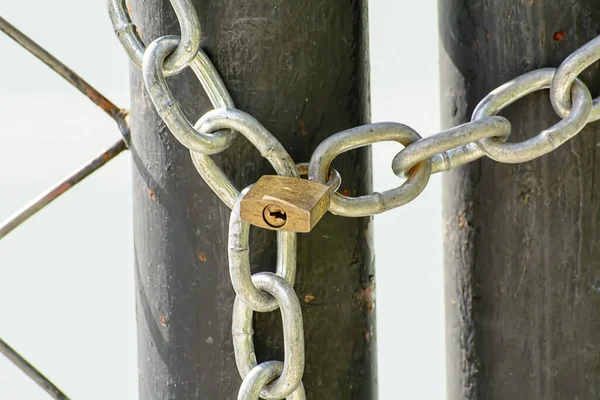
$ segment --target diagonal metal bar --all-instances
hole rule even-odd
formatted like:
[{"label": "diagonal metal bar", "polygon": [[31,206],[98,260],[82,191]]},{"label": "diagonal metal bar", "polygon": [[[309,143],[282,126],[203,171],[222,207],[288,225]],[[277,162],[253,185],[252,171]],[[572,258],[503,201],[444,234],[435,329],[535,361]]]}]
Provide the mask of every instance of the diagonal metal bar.
[{"label": "diagonal metal bar", "polygon": [[[99,92],[71,69],[5,20],[0,17],[0,30],[6,34],[30,52],[76,88],[115,120],[124,138],[114,144],[101,154],[79,168],[56,185],[40,195],[0,225],[0,240],[36,213],[114,158],[129,147],[130,139],[130,132],[127,120],[128,112],[118,107]],[[0,338],[0,354],[4,355],[28,376],[47,392],[53,398],[59,400],[70,400],[67,396],[37,369]]]},{"label": "diagonal metal bar", "polygon": [[49,204],[78,183],[103,166],[122,152],[128,148],[123,138],[105,151],[79,168],[56,185],[40,195],[0,225],[0,240],[20,225],[37,212]]},{"label": "diagonal metal bar", "polygon": [[0,353],[4,355],[18,367],[23,372],[34,381],[52,397],[57,400],[69,400],[69,398],[45,376],[34,367],[22,356],[18,353],[0,338]]},{"label": "diagonal metal bar", "polygon": [[129,112],[118,107],[99,92],[81,77],[59,60],[39,45],[0,16],[0,30],[26,49],[76,88],[115,120],[126,142],[129,143],[130,134],[126,118]]}]

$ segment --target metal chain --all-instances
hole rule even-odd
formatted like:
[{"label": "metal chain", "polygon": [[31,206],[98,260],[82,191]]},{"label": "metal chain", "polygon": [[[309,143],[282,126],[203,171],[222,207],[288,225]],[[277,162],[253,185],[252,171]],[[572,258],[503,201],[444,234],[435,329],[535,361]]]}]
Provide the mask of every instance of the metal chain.
[{"label": "metal chain", "polygon": [[[221,152],[229,147],[234,137],[233,132],[215,132],[211,134],[206,134],[198,131],[186,118],[178,103],[174,98],[167,84],[163,68],[167,58],[178,47],[179,39],[174,36],[166,36],[157,39],[149,45],[142,62],[143,79],[149,95],[158,113],[174,136],[186,147],[192,151],[207,154],[215,154]],[[229,105],[233,106],[233,102],[216,70],[208,58],[202,51],[198,50],[196,56],[190,61],[189,65],[197,75],[209,97],[215,104],[221,107]]]},{"label": "metal chain", "polygon": [[[331,163],[335,157],[342,153],[377,142],[388,141],[395,141],[407,146],[416,142],[422,138],[418,133],[408,126],[397,123],[376,123],[347,130],[333,135],[320,144],[312,155],[309,165],[309,178],[319,183],[326,183]],[[359,217],[377,214],[404,205],[419,195],[425,188],[431,175],[431,160],[427,159],[420,163],[411,170],[405,183],[400,187],[380,193],[374,193],[354,198],[345,196],[337,192],[333,194],[329,211],[334,214],[350,217]]]},{"label": "metal chain", "polygon": [[[532,160],[548,153],[558,147],[581,131],[587,123],[592,107],[592,97],[587,87],[580,80],[576,80],[571,90],[574,101],[573,108],[567,117],[555,125],[543,131],[534,137],[519,143],[506,143],[496,138],[485,138],[477,141],[479,148],[489,157],[499,162],[508,163],[520,163]],[[539,69],[525,74],[501,86],[492,92],[481,101],[474,111],[472,120],[477,120],[498,113],[505,107],[533,92],[539,90],[549,88],[556,70],[551,68]]]},{"label": "metal chain", "polygon": [[[285,360],[282,372],[277,378],[262,388],[260,396],[265,399],[280,399],[292,395],[301,398],[298,392],[304,370],[305,357],[304,352],[304,334],[300,302],[291,284],[279,275],[267,272],[254,274],[251,281],[251,285],[269,295],[280,307],[283,323]],[[234,350],[237,366],[241,376],[246,377],[244,381],[254,379],[247,376],[258,367],[254,349],[252,324],[253,316],[252,306],[238,293],[235,301],[233,311],[232,327]]]},{"label": "metal chain", "polygon": [[[263,363],[254,368],[247,374],[239,392],[238,400],[251,399],[259,399],[261,388],[274,379],[281,375],[283,368],[283,362],[274,361]],[[306,398],[304,387],[301,383],[294,393],[286,398],[289,400],[305,400]]]},{"label": "metal chain", "polygon": [[491,137],[497,137],[503,140],[507,139],[511,131],[511,123],[503,117],[494,116],[461,125],[420,140],[408,146],[395,156],[392,163],[393,172],[398,176],[407,177],[407,173],[416,165],[425,160],[431,159],[432,165],[432,173],[447,171],[475,160],[474,155],[482,156],[476,152],[477,146],[475,142],[480,139]]},{"label": "metal chain", "polygon": [[[552,81],[550,92],[550,98],[554,109],[561,118],[566,118],[572,107],[570,95],[570,89],[573,83],[582,72],[591,65],[600,59],[600,35],[571,54],[561,65],[556,72]],[[600,98],[596,98],[593,102],[593,109],[588,122],[592,122],[600,119]]]},{"label": "metal chain", "polygon": [[[409,126],[390,122],[365,125],[334,134],[317,147],[309,163],[296,165],[279,141],[252,116],[236,108],[220,76],[207,56],[200,48],[200,28],[197,16],[190,0],[170,0],[181,24],[182,37],[168,36],[155,39],[146,49],[132,22],[124,0],[108,0],[111,18],[116,33],[133,63],[141,69],[147,90],[159,114],[171,132],[190,152],[192,160],[198,172],[219,198],[232,210],[229,233],[229,266],[231,279],[236,295],[233,312],[232,331],[236,363],[243,380],[237,400],[285,398],[300,400],[306,398],[302,380],[304,368],[304,335],[300,303],[293,289],[296,271],[296,233],[278,231],[277,260],[277,274],[265,272],[251,275],[249,259],[249,223],[241,220],[240,205],[250,187],[240,192],[209,156],[226,150],[238,132],[252,143],[271,164],[278,174],[296,178],[306,174],[310,180],[329,186],[332,192],[329,208],[330,213],[348,217],[370,216],[399,207],[413,200],[425,189],[431,174],[456,168],[485,156],[502,163],[520,163],[535,159],[552,151],[579,133],[588,123],[600,119],[600,98],[593,100],[589,88],[577,78],[581,72],[600,58],[600,36],[579,49],[566,59],[558,69],[544,68],[526,73],[499,87],[483,99],[475,109],[470,122],[423,139]],[[353,198],[337,193],[342,180],[337,171],[330,169],[332,161],[342,153],[383,140],[400,142],[405,147],[393,159],[392,170],[398,176],[407,180],[398,188]],[[495,115],[512,103],[536,91],[549,88],[553,107],[562,120],[534,137],[519,143],[507,143],[512,128],[509,120]],[[192,68],[208,95],[215,109],[208,112],[193,126],[185,116],[169,89],[165,78],[178,73],[188,66]],[[279,309],[283,318],[285,362],[269,361],[258,364],[254,350],[252,322],[253,312],[269,312]]]},{"label": "metal chain", "polygon": [[[171,76],[178,74],[186,68],[196,56],[200,48],[201,30],[198,16],[192,3],[188,0],[169,0],[172,6],[180,23],[181,33],[181,41],[178,37],[178,43],[177,47],[165,61],[163,68],[164,75]],[[138,68],[142,69],[142,63],[146,50],[145,46],[139,35],[137,27],[132,21],[128,11],[127,0],[108,0],[109,14],[115,32],[122,44],[128,56],[131,60]]]},{"label": "metal chain", "polygon": [[[233,334],[236,359],[243,382],[237,399],[243,400],[258,399],[259,395],[268,399],[286,398],[300,400],[306,399],[301,379],[304,371],[304,341],[302,317],[299,300],[293,289],[296,272],[296,234],[292,232],[278,232],[277,274],[257,274],[251,277],[249,257],[249,224],[239,218],[239,201],[247,191],[239,192],[209,155],[218,153],[229,147],[237,131],[254,144],[279,174],[299,178],[299,172],[291,157],[275,137],[250,115],[236,109],[231,97],[211,61],[199,47],[186,62],[173,67],[168,61],[177,58],[177,51],[185,40],[170,35],[156,39],[145,49],[129,16],[123,0],[109,0],[110,15],[116,32],[132,62],[141,69],[145,85],[158,113],[174,136],[190,150],[192,160],[199,173],[226,205],[233,209],[230,221],[229,244],[230,273],[233,286],[237,294],[233,315]],[[258,365],[254,352],[252,321],[253,312],[270,312],[279,308],[282,314],[285,340],[285,362],[266,362]],[[193,126],[185,116],[169,89],[165,77],[179,72],[189,65],[200,81],[215,109],[205,115]],[[173,6],[194,14],[193,19],[198,20],[189,1],[172,1]],[[342,181],[336,171],[333,181],[336,191]],[[182,27],[190,25],[189,21],[183,21],[178,13]]]}]

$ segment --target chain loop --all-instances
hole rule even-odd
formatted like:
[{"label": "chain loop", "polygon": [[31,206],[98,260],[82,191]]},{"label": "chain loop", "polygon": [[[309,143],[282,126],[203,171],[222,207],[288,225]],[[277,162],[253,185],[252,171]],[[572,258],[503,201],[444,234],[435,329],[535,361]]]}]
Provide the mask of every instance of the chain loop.
[{"label": "chain loop", "polygon": [[[208,133],[217,131],[221,129],[231,129],[245,136],[271,164],[279,175],[300,177],[294,162],[280,142],[263,126],[253,117],[242,111],[235,109],[215,109],[205,114],[195,125],[200,132]],[[192,153],[192,160],[198,172],[216,194],[229,208],[233,208],[239,192],[227,177],[208,155]]]},{"label": "chain loop", "polygon": [[[238,400],[258,400],[262,389],[270,382],[280,376],[283,370],[284,363],[277,361],[269,361],[256,366],[245,377],[238,395]],[[295,391],[285,399],[289,400],[306,400],[305,390],[302,382]]]},{"label": "chain loop", "polygon": [[[572,86],[577,77],[587,68],[600,59],[600,35],[574,52],[559,66],[553,79],[550,91],[550,96],[553,107],[557,114],[563,118],[567,117],[572,107],[571,94]],[[588,122],[596,121],[600,119],[600,97],[593,100],[593,107]]]},{"label": "chain loop", "polygon": [[[340,187],[342,182],[340,173],[335,169],[331,168],[329,173],[329,177],[326,185],[330,187],[332,193],[336,192]],[[309,171],[309,163],[298,163],[297,166],[300,177],[308,177]]]},{"label": "chain loop", "polygon": [[[169,0],[180,22],[181,38],[176,37],[177,45],[166,57],[161,67],[165,76],[172,76],[181,72],[191,63],[200,48],[201,32],[199,19],[193,4],[188,0]],[[114,30],[130,60],[141,70],[146,49],[143,42],[138,33],[137,28],[133,23],[128,10],[126,0],[108,0],[109,14]]]},{"label": "chain loop", "polygon": [[[261,392],[261,397],[268,399],[281,399],[291,394],[300,385],[304,371],[305,356],[304,351],[304,334],[301,309],[299,300],[292,286],[280,276],[269,272],[263,272],[252,275],[252,282],[260,290],[273,296],[279,304],[283,323],[284,345],[284,368],[279,378],[266,386]],[[241,376],[246,377],[257,364],[253,341],[253,310],[237,295],[235,301],[233,310],[232,329],[234,349],[237,366]]]},{"label": "chain loop", "polygon": [[[230,219],[228,243],[229,266],[231,281],[237,296],[255,311],[262,312],[268,312],[276,310],[279,305],[275,298],[257,289],[252,281],[249,252],[249,236],[250,224],[240,219],[240,201],[249,188],[246,188],[240,195],[233,208]],[[296,258],[297,242],[295,233],[279,231],[278,236],[277,263],[277,274],[287,281],[290,285],[294,285],[296,270]]]},{"label": "chain loop", "polygon": [[[193,151],[209,154],[219,153],[228,147],[235,136],[232,132],[221,131],[208,134],[197,131],[189,122],[171,92],[162,71],[162,65],[165,58],[178,44],[177,38],[173,36],[167,36],[157,39],[149,45],[145,54],[142,68],[144,81],[149,95],[157,111],[171,132],[184,146]],[[200,49],[190,64],[211,100],[216,102],[221,98],[223,103],[234,104],[216,70],[206,55]]]},{"label": "chain loop", "polygon": [[[407,126],[397,123],[377,123],[347,130],[331,136],[319,145],[311,158],[309,169],[309,179],[323,184],[327,182],[327,175],[332,161],[339,155],[345,152],[377,142],[388,141],[395,141],[407,146],[421,139],[418,133]],[[431,160],[426,160],[419,164],[411,170],[407,181],[400,187],[380,193],[375,192],[371,194],[354,198],[344,196],[337,192],[332,194],[330,210],[333,214],[350,217],[359,217],[377,214],[408,203],[420,194],[428,183],[431,172]]]},{"label": "chain loop", "polygon": [[396,155],[392,163],[392,168],[395,174],[400,177],[406,177],[409,171],[416,165],[424,160],[431,159],[432,165],[432,173],[447,171],[463,164],[463,161],[459,155],[462,147],[470,144],[480,139],[491,137],[495,137],[505,141],[511,133],[511,123],[503,117],[494,116],[484,118],[480,120],[467,123],[419,140],[407,146]]},{"label": "chain loop", "polygon": [[[587,123],[592,107],[592,100],[589,89],[577,78],[572,88],[572,95],[574,99],[573,108],[567,117],[548,129],[543,131],[534,137],[519,143],[506,143],[497,138],[488,138],[477,141],[477,145],[489,157],[499,162],[510,163],[520,163],[532,160],[550,152],[558,147],[581,131]],[[474,111],[472,120],[477,120],[494,115],[507,106],[535,91],[549,88],[556,71],[554,68],[546,68],[529,72],[501,86],[493,91],[481,101]]]}]

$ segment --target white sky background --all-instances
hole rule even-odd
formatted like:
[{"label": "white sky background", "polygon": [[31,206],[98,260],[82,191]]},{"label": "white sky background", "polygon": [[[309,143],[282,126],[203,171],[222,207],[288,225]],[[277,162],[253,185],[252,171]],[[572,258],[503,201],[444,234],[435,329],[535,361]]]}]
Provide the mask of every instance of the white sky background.
[{"label": "white sky background", "polygon": [[[74,400],[137,399],[137,365],[133,275],[130,172],[130,156],[125,153],[0,242],[0,336],[37,366]],[[377,296],[380,399],[444,399],[445,383],[440,177],[434,176],[425,192],[414,203],[375,218],[375,242],[377,257]],[[43,190],[120,138],[114,122],[55,74],[6,37],[0,34],[0,191],[0,221],[5,218]],[[436,0],[370,0],[370,26],[373,121],[398,121],[411,126],[425,136],[439,131],[437,19]],[[24,0],[1,3],[0,15],[41,44],[123,108],[128,105],[128,63],[112,32],[104,0]],[[49,397],[8,361],[0,355],[0,400],[43,400]],[[391,160],[400,147],[388,143],[374,146],[375,187],[378,191],[397,186],[401,181],[391,173]]]}]

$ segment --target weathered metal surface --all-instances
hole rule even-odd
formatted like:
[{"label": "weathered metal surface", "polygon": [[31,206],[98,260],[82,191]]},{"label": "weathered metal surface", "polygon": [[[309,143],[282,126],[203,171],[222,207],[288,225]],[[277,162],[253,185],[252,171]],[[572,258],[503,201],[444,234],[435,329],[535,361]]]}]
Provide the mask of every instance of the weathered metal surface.
[{"label": "weathered metal surface", "polygon": [[[444,186],[445,253],[448,372],[448,400],[479,399],[526,399],[530,400],[595,399],[600,395],[600,334],[600,264],[598,194],[600,174],[596,153],[600,126],[592,124],[566,144],[542,158],[520,165],[505,165],[484,159],[446,175]],[[600,9],[596,0],[502,1],[440,0],[441,79],[444,126],[451,126],[468,121],[476,104],[491,90],[525,72],[542,67],[557,67],[573,51],[595,37],[600,30]],[[546,90],[528,96],[503,112],[514,127],[509,142],[523,141],[559,121],[551,106]],[[595,96],[599,92],[598,64],[594,64],[581,75]]]},{"label": "weathered metal surface", "polygon": [[[132,119],[134,174],[134,216],[141,399],[217,398],[235,398],[241,381],[234,361],[231,334],[231,316],[234,296],[227,270],[227,231],[230,211],[200,178],[189,157],[189,153],[165,128],[143,87],[140,71],[132,70]],[[275,4],[257,0],[195,0],[202,27],[202,47],[217,67],[238,108],[251,114],[279,139],[296,162],[308,161],[316,146],[331,134],[368,122],[369,115],[366,1],[280,1]],[[306,338],[306,365],[304,379],[308,398],[345,399],[376,399],[375,343],[373,293],[375,283],[369,218],[350,219],[330,215],[326,215],[310,234],[299,236],[296,290],[301,300]],[[229,149],[214,158],[237,188],[243,188],[274,170],[240,134]],[[164,34],[177,34],[177,22],[168,1],[158,0],[132,1],[132,15],[146,44]],[[363,148],[337,157],[333,165],[343,177],[342,190],[354,196],[371,192],[370,152]],[[281,317],[278,312],[256,315],[254,340],[259,361],[283,358]],[[168,80],[171,90],[191,122],[213,107],[190,70]],[[275,233],[254,229],[251,236],[253,272],[275,269]]]}]

